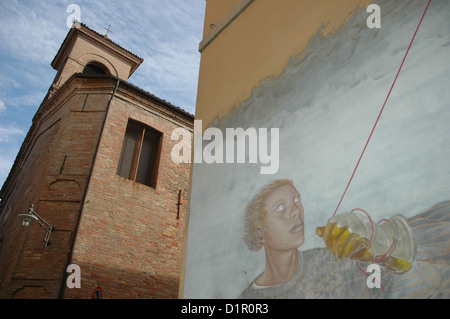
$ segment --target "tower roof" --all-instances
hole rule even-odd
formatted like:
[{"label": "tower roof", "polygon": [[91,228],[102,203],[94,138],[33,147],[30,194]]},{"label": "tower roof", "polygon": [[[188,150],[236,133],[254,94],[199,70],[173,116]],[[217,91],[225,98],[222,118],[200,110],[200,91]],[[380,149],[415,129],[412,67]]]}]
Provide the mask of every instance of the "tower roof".
[{"label": "tower roof", "polygon": [[131,66],[128,76],[131,76],[144,60],[140,57],[128,50],[115,43],[106,36],[99,33],[86,26],[85,24],[79,22],[75,22],[62,44],[51,64],[54,69],[59,71],[64,64],[67,56],[68,56],[75,42],[78,37],[83,37],[99,46],[104,50],[124,60]]}]

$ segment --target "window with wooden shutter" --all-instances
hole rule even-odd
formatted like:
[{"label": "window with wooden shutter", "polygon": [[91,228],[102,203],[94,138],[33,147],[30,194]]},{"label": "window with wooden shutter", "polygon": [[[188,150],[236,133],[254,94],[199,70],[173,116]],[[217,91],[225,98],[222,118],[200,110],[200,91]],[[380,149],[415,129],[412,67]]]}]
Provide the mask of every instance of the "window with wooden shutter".
[{"label": "window with wooden shutter", "polygon": [[156,187],[157,174],[158,168],[162,133],[155,130],[141,123],[129,119],[124,139],[117,174],[121,176],[132,180],[139,183],[153,187]]}]

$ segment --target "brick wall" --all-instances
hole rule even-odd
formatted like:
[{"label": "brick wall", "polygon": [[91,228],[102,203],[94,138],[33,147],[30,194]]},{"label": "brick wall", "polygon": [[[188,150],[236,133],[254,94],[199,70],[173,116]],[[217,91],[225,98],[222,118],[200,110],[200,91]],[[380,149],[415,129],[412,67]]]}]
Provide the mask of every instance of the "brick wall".
[{"label": "brick wall", "polygon": [[[65,271],[78,222],[80,210],[105,114],[105,110],[94,113],[87,112],[82,108],[90,95],[84,90],[90,85],[90,90],[102,97],[99,102],[105,107],[112,91],[112,84],[104,81],[79,79],[75,78],[51,99],[43,102],[34,119],[34,123],[23,144],[9,178],[3,187],[6,197],[2,199],[2,210],[12,207],[10,215],[0,230],[4,236],[4,240],[0,246],[0,268],[1,298],[57,298],[65,281]],[[46,231],[35,222],[26,228],[21,226],[20,221],[16,218],[18,214],[26,213],[31,204],[34,204],[35,211],[50,224],[54,227],[49,246],[43,247]]]},{"label": "brick wall", "polygon": [[[171,133],[175,128],[184,127],[192,131],[193,121],[180,120],[177,115],[148,100],[145,96],[134,93],[125,87],[120,87],[110,106],[84,205],[80,224],[74,249],[72,262],[81,267],[82,289],[65,289],[65,298],[89,298],[96,287],[101,286],[104,298],[177,298],[184,240],[184,227],[186,222],[185,207],[181,205],[179,219],[177,219],[178,192],[182,189],[183,201],[187,201],[189,178],[189,164],[173,164],[170,155],[172,148],[177,142],[171,140]],[[116,174],[128,119],[133,119],[149,126],[163,133],[157,184],[155,188],[137,183]]]},{"label": "brick wall", "polygon": [[[0,233],[4,236],[0,248],[0,298],[89,298],[96,286],[101,286],[104,298],[177,298],[184,238],[185,206],[180,207],[180,218],[177,219],[178,190],[183,190],[183,201],[188,200],[189,164],[174,165],[170,158],[171,148],[177,142],[170,140],[172,129],[182,126],[192,131],[193,120],[185,118],[152,101],[151,97],[128,85],[121,85],[110,105],[106,120],[105,116],[116,82],[113,78],[97,78],[73,77],[50,100],[43,103],[18,156],[16,163],[2,191],[6,195],[2,200],[2,214],[0,218]],[[125,130],[129,117],[163,132],[161,158],[156,189],[116,175]],[[55,228],[51,235],[49,247],[43,247],[45,232],[36,222],[27,228],[22,227],[16,216],[27,211],[31,204],[35,204],[35,210]],[[82,289],[66,289],[66,266],[71,263],[78,264],[81,269]]]}]

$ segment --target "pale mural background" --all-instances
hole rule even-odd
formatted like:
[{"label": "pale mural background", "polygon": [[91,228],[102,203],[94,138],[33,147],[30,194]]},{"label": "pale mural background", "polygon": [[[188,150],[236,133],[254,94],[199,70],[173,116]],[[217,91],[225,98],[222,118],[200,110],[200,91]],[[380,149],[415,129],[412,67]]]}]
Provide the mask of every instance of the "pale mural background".
[{"label": "pale mural background", "polygon": [[[236,298],[244,288],[264,270],[264,252],[251,253],[241,239],[244,208],[255,192],[270,180],[281,178],[292,178],[301,195],[305,211],[305,233],[306,241],[301,250],[325,246],[315,233],[315,228],[325,223],[335,210],[385,99],[426,5],[426,1],[378,1],[382,9],[382,29],[369,29],[366,25],[367,13],[363,10],[357,14],[337,33],[325,39],[319,36],[320,30],[301,56],[292,58],[285,70],[278,78],[268,80],[254,90],[252,97],[213,125],[223,129],[227,127],[280,127],[280,169],[276,175],[259,175],[260,164],[194,164],[193,171],[184,290],[184,298]],[[450,1],[433,1],[424,20],[376,130],[352,183],[341,205],[338,214],[359,207],[369,212],[374,220],[400,213],[407,217],[415,215],[441,201],[450,199],[450,32]]]}]

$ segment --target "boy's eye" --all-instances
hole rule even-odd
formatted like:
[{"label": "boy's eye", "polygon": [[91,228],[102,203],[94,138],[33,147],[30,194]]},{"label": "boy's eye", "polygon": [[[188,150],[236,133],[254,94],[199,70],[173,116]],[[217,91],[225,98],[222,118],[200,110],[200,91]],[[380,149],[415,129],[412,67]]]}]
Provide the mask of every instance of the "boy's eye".
[{"label": "boy's eye", "polygon": [[286,208],[286,206],[283,202],[282,204],[277,205],[275,210],[277,211],[275,212],[283,212]]},{"label": "boy's eye", "polygon": [[299,195],[295,197],[294,200],[295,203],[299,203],[301,200],[301,199],[300,195]]}]

